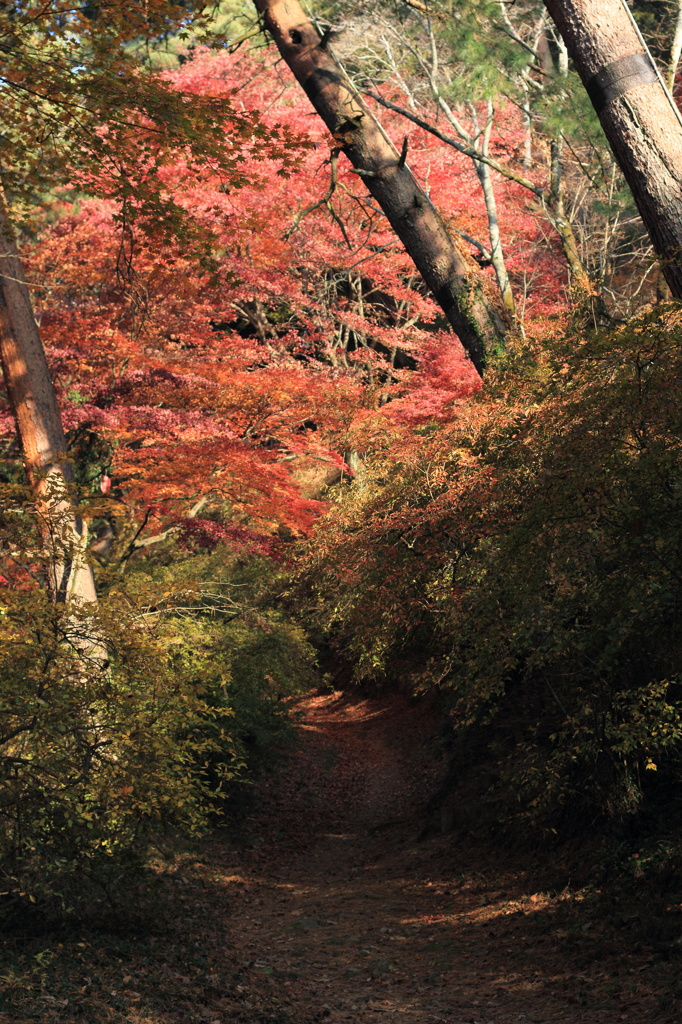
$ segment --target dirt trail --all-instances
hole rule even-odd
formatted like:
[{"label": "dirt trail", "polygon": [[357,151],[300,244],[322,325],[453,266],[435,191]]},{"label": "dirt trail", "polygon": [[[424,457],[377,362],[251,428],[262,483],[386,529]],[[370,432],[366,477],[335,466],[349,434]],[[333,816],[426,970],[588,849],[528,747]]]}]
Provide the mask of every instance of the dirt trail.
[{"label": "dirt trail", "polygon": [[[301,742],[287,762],[260,788],[259,813],[247,821],[248,847],[225,869],[225,846],[217,845],[184,884],[204,886],[201,900],[210,892],[212,930],[226,936],[224,955],[213,955],[201,1012],[193,1021],[302,1024],[324,1021],[368,1024],[383,1019],[428,1024],[571,1023],[679,1020],[672,1002],[662,1000],[649,954],[633,951],[627,934],[590,918],[573,896],[539,891],[537,870],[500,869],[449,834],[420,840],[425,794],[433,790],[443,766],[433,758],[435,725],[428,712],[405,703],[351,699],[335,694],[307,699],[299,705]],[[206,926],[206,920],[197,922],[199,935]]]},{"label": "dirt trail", "polygon": [[679,960],[682,948],[680,907],[664,902],[652,913],[645,893],[621,900],[615,893],[556,892],[563,884],[538,858],[520,857],[451,833],[422,838],[425,800],[437,787],[445,766],[438,745],[438,724],[427,708],[396,699],[379,701],[333,694],[302,699],[297,705],[299,740],[273,768],[256,780],[252,815],[201,846],[159,861],[156,886],[127,894],[124,917],[100,915],[91,925],[27,937],[7,936],[0,962],[0,1024],[368,1024],[382,1020],[415,1024],[621,1024],[677,1024],[682,1018]]}]

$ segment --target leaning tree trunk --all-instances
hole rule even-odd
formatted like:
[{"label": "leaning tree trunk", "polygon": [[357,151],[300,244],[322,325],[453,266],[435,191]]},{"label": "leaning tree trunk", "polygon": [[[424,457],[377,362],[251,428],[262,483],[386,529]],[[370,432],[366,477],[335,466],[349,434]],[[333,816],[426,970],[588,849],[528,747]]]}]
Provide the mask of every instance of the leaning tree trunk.
[{"label": "leaning tree trunk", "polygon": [[16,423],[28,479],[36,495],[40,524],[48,559],[48,587],[54,602],[77,600],[91,604],[96,601],[94,577],[86,558],[87,536],[85,525],[73,508],[74,488],[73,470],[66,457],[66,443],[55,392],[33,311],[30,297],[4,201],[0,194],[0,351],[6,388]]},{"label": "leaning tree trunk", "polygon": [[629,185],[655,249],[662,263],[663,272],[674,297],[682,299],[682,126],[672,100],[661,81],[623,0],[545,0],[545,5],[558,28],[597,112],[608,141]]},{"label": "leaning tree trunk", "polygon": [[313,105],[383,211],[459,338],[479,373],[483,373],[489,353],[504,342],[504,326],[486,293],[484,278],[474,261],[458,247],[432,203],[420,187],[406,164],[406,149],[399,155],[328,49],[327,42],[312,25],[297,0],[253,0],[282,55]]}]

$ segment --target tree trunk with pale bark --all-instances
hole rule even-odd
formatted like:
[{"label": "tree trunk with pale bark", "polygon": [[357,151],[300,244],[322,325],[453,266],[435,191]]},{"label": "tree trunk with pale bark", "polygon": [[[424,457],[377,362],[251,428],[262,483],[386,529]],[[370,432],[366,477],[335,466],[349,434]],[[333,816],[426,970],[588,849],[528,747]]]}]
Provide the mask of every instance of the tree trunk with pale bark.
[{"label": "tree trunk with pale bark", "polygon": [[622,0],[545,0],[545,5],[566,44],[569,53],[598,114],[607,139],[629,185],[654,247],[661,261],[664,275],[675,298],[682,298],[682,128],[671,99],[662,83]]},{"label": "tree trunk with pale bark", "polygon": [[297,0],[254,0],[266,28],[273,38],[282,56],[305,91],[314,107],[384,213],[449,321],[479,373],[484,371],[489,354],[504,343],[505,328],[488,293],[485,280],[476,264],[452,238],[436,209],[416,181],[407,164],[405,151],[401,154],[392,144],[329,50],[327,42],[310,22]]},{"label": "tree trunk with pale bark", "polygon": [[66,442],[55,392],[33,311],[30,296],[4,200],[0,194],[0,352],[6,389],[15,419],[27,475],[36,496],[36,504],[47,557],[48,587],[54,602],[78,600],[89,605],[97,601],[93,573],[86,557],[87,529],[73,505],[75,493],[73,469],[66,457]]}]

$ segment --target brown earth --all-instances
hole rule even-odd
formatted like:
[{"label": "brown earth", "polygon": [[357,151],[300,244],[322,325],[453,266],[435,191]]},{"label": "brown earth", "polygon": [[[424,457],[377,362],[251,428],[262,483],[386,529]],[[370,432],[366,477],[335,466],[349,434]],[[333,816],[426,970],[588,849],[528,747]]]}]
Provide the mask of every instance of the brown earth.
[{"label": "brown earth", "polygon": [[[240,843],[219,838],[162,873],[163,904],[173,908],[163,928],[143,939],[102,933],[50,945],[50,956],[33,953],[32,978],[40,977],[40,999],[20,1012],[0,1015],[6,1024],[22,1021],[152,1024],[307,1024],[324,1021],[363,1024],[384,1020],[417,1024],[544,1024],[561,1021],[577,1024],[679,1020],[678,941],[649,936],[637,905],[613,903],[608,914],[595,892],[551,889],[559,874],[537,858],[498,850],[493,854],[454,833],[423,837],[425,799],[437,786],[445,764],[436,744],[437,724],[428,708],[399,700],[372,700],[333,694],[302,699],[297,707],[299,740],[275,769],[256,782],[255,812],[242,821]],[[43,955],[42,975],[33,961]]]},{"label": "brown earth", "polygon": [[500,1024],[565,1021],[577,1024],[647,1020],[677,1021],[673,995],[661,999],[670,964],[652,966],[652,953],[632,947],[631,921],[603,923],[586,893],[537,891],[551,873],[534,863],[525,870],[518,854],[501,871],[499,850],[494,858],[449,834],[422,838],[426,797],[436,788],[443,769],[443,755],[434,756],[436,725],[428,709],[399,700],[364,700],[338,693],[305,699],[299,706],[301,744],[284,771],[262,785],[258,812],[249,823],[255,848],[241,856],[232,873],[220,875],[228,900],[224,927],[233,951],[238,953],[239,981],[206,1009],[204,1019],[219,1024],[270,1020],[306,1024],[321,1021],[367,1024],[382,1019],[428,1024]]}]

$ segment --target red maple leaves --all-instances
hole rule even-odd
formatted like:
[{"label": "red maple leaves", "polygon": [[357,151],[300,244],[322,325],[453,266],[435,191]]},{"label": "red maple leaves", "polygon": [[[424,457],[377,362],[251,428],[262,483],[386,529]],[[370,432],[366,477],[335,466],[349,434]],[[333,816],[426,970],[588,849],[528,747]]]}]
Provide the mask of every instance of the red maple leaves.
[{"label": "red maple leaves", "polygon": [[[121,221],[121,208],[103,198],[61,202],[30,256],[30,273],[36,285],[41,324],[60,395],[67,429],[86,424],[111,443],[111,464],[103,468],[100,489],[106,496],[113,487],[130,502],[156,506],[177,519],[185,542],[200,545],[240,538],[246,528],[257,545],[279,535],[298,536],[307,533],[324,504],[324,485],[348,476],[349,450],[363,447],[362,429],[410,442],[413,425],[458,415],[479,381],[456,338],[437,328],[438,312],[388,225],[342,157],[330,191],[332,142],[285,70],[265,66],[260,56],[200,53],[166,76],[184,96],[231,96],[245,111],[258,110],[265,135],[235,146],[235,174],[229,182],[209,165],[199,168],[184,152],[152,169],[191,223],[193,231],[172,240],[148,219]],[[438,204],[464,218],[473,235],[484,231],[484,212],[470,164],[416,128],[410,138],[410,161]],[[511,237],[509,263],[535,276],[526,306],[543,317],[560,309],[560,268],[536,247],[538,228],[514,185],[505,184],[499,196]],[[186,514],[201,495],[221,502],[230,525],[207,524]],[[268,128],[287,143],[286,152],[266,137]],[[507,130],[511,139],[516,128],[511,113]],[[289,148],[296,137],[303,143],[295,153]]]}]

